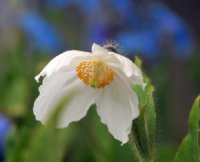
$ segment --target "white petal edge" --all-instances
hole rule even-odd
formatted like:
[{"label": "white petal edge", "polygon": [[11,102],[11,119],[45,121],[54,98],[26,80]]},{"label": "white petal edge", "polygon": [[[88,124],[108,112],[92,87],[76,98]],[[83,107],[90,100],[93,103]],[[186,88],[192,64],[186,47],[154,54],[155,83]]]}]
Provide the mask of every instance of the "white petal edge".
[{"label": "white petal edge", "polygon": [[113,52],[109,52],[109,54],[116,58],[117,58],[118,61],[113,63],[114,62],[107,62],[108,66],[109,65],[118,71],[120,72],[118,73],[123,73],[129,78],[133,85],[134,84],[138,84],[142,86],[144,88],[143,76],[141,70],[129,59],[119,54]]},{"label": "white petal edge", "polygon": [[41,121],[44,125],[46,123],[49,117],[59,103],[60,102],[68,95],[69,95],[69,97],[71,92],[75,92],[75,94],[67,104],[65,108],[63,110],[59,119],[57,126],[58,128],[67,127],[71,122],[80,120],[82,118],[86,115],[88,110],[90,106],[94,103],[93,98],[94,95],[92,90],[88,89],[75,75],[76,75],[74,71],[69,71],[71,72],[61,72],[53,74],[49,77],[44,79],[43,83],[40,87],[39,89],[40,93],[34,104],[33,112],[37,120]]},{"label": "white petal edge", "polygon": [[127,143],[129,134],[131,130],[133,119],[137,118],[139,116],[138,99],[134,91],[124,83],[119,79],[121,78],[116,78],[109,86],[102,90],[100,97],[95,101],[95,102],[97,106],[97,112],[101,119],[102,123],[106,124],[110,133],[114,136],[114,138],[122,142],[122,145],[126,143]]},{"label": "white petal edge", "polygon": [[87,52],[72,50],[71,51],[67,51],[60,54],[51,60],[43,69],[35,78],[36,81],[38,82],[41,76],[42,77],[48,77],[52,74],[59,71],[66,71],[72,69],[69,67],[71,64],[75,64],[72,59],[79,58],[83,59],[85,57],[91,56],[91,53]]},{"label": "white petal edge", "polygon": [[108,53],[108,51],[106,49],[95,43],[93,43],[92,48],[92,53],[98,55],[104,55]]}]

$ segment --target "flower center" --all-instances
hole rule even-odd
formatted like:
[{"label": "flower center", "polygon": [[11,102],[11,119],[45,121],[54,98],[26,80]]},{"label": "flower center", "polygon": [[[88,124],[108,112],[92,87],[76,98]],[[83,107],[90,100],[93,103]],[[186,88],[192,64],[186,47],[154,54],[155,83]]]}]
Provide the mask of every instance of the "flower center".
[{"label": "flower center", "polygon": [[94,61],[84,61],[79,64],[76,68],[77,75],[79,78],[79,79],[83,81],[83,83],[94,88],[103,88],[108,85],[112,82],[115,74],[115,72],[105,64],[100,61],[96,60],[92,60]]}]

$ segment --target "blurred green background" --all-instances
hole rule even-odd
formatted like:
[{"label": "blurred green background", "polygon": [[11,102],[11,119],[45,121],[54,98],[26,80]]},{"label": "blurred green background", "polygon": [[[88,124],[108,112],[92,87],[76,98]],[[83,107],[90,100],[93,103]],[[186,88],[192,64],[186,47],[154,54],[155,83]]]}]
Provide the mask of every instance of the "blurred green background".
[{"label": "blurred green background", "polygon": [[[133,60],[136,55],[142,59],[145,73],[150,77],[152,82],[155,87],[155,100],[157,116],[157,143],[159,147],[160,162],[168,162],[173,159],[174,153],[180,143],[187,132],[187,122],[190,110],[195,97],[199,94],[200,86],[200,51],[199,47],[200,29],[199,25],[200,17],[200,13],[198,8],[199,2],[193,1],[186,1],[181,2],[170,0],[166,0],[162,2],[154,0],[147,1],[143,0],[60,0],[1,0],[0,5],[0,126],[0,161],[18,162],[27,161],[64,161],[68,162],[103,161],[115,162],[126,161],[126,162],[133,161],[134,158],[128,145],[121,146],[119,142],[114,140],[108,132],[106,126],[100,123],[100,120],[96,113],[95,109],[91,109],[86,118],[77,123],[72,123],[68,128],[61,130],[43,129],[40,123],[35,120],[32,110],[34,101],[38,94],[38,86],[40,85],[35,82],[34,78],[49,60],[64,51],[73,49],[89,51],[93,42],[103,45],[108,41],[116,41],[120,46],[123,55]],[[40,157],[39,159],[31,160],[34,157]]]}]

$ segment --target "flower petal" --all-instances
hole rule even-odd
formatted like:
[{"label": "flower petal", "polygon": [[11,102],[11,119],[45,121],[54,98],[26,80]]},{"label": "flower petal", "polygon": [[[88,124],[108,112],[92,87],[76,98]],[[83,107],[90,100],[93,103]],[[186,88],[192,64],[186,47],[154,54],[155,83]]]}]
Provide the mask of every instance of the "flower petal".
[{"label": "flower petal", "polygon": [[139,68],[129,59],[119,54],[113,52],[109,52],[109,54],[116,58],[117,58],[118,61],[113,63],[113,61],[109,63],[108,61],[108,63],[111,67],[115,68],[115,69],[120,72],[118,73],[123,73],[129,78],[133,85],[134,84],[138,84],[144,86],[143,77],[141,72]]},{"label": "flower petal", "polygon": [[128,140],[128,136],[131,130],[133,118],[134,120],[139,114],[138,103],[138,99],[134,91],[132,91],[130,86],[126,86],[129,84],[124,83],[118,76],[110,85],[103,90],[98,100],[95,102],[97,106],[97,112],[99,115],[101,119],[101,121],[107,125],[110,133],[114,136],[114,138],[122,142],[122,144],[126,143]]},{"label": "flower petal", "polygon": [[108,51],[106,49],[95,43],[93,43],[92,48],[92,53],[98,55],[104,55],[108,53]]},{"label": "flower petal", "polygon": [[58,71],[66,71],[71,69],[69,67],[71,63],[74,64],[73,60],[76,58],[81,58],[89,56],[91,56],[91,53],[79,51],[73,50],[70,51],[67,51],[57,56],[50,61],[44,68],[35,78],[35,79],[38,83],[40,77],[43,76],[44,78],[44,76],[48,77],[52,74]]},{"label": "flower petal", "polygon": [[90,106],[94,103],[93,94],[94,91],[86,86],[78,79],[77,79],[75,71],[71,71],[69,72],[61,72],[52,74],[50,77],[44,79],[43,84],[39,87],[40,94],[36,100],[34,104],[34,106],[33,110],[37,120],[42,121],[40,122],[45,123],[51,114],[62,100],[68,95],[70,96],[71,93],[75,92],[75,94],[72,99],[68,102],[66,106],[63,110],[59,120],[58,123],[58,127],[67,127],[70,122],[77,121],[84,117],[86,114]]}]

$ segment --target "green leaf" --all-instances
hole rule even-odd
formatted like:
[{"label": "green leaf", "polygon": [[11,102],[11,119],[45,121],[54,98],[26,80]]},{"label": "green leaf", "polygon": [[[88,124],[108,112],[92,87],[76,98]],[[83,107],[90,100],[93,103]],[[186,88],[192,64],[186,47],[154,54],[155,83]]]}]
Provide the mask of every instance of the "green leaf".
[{"label": "green leaf", "polygon": [[189,118],[189,131],[187,135],[180,146],[176,155],[175,162],[199,162],[200,160],[200,96],[198,96],[193,105]]}]

